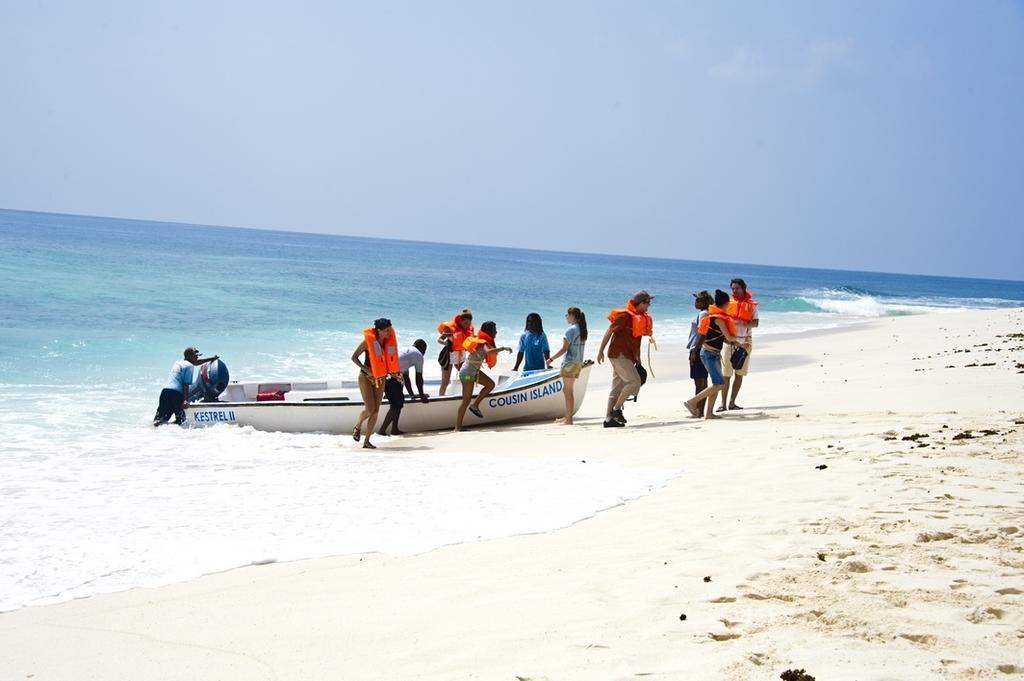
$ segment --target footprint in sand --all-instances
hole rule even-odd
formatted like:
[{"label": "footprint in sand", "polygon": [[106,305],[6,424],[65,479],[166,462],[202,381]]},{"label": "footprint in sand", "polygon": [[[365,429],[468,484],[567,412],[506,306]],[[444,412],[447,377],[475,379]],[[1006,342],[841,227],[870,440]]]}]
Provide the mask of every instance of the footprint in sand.
[{"label": "footprint in sand", "polygon": [[993,607],[982,608],[978,607],[966,616],[967,621],[975,624],[979,624],[996,620],[1001,620],[1006,616],[1007,612],[999,608]]},{"label": "footprint in sand", "polygon": [[935,644],[937,640],[936,636],[925,634],[901,634],[899,637],[920,645],[931,646]]},{"label": "footprint in sand", "polygon": [[737,601],[735,597],[722,596],[723,597],[716,598],[707,602],[711,603],[733,603]]},{"label": "footprint in sand", "polygon": [[741,634],[729,633],[709,633],[708,635],[712,640],[721,642],[726,641],[737,639],[741,637]]},{"label": "footprint in sand", "polygon": [[1005,588],[996,590],[996,593],[1002,595],[1019,595],[1023,593],[1022,590],[1012,587]]},{"label": "footprint in sand", "polygon": [[766,654],[762,653],[753,653],[748,656],[748,660],[755,665],[761,666],[765,664],[770,660],[770,656]]}]

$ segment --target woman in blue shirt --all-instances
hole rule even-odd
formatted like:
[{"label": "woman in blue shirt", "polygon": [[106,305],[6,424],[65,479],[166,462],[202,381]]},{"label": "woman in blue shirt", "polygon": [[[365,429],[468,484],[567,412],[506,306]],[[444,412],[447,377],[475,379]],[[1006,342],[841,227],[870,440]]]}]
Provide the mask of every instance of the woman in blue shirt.
[{"label": "woman in blue shirt", "polygon": [[577,307],[571,307],[567,309],[566,319],[569,324],[563,339],[563,346],[555,355],[550,358],[549,363],[564,354],[564,358],[561,366],[560,375],[563,380],[563,389],[566,405],[566,415],[563,421],[563,425],[572,425],[575,409],[574,382],[580,375],[584,359],[584,349],[588,334],[586,318],[584,313]]},{"label": "woman in blue shirt", "polygon": [[549,344],[546,335],[543,330],[542,319],[538,313],[531,313],[526,316],[525,331],[520,337],[517,357],[513,371],[518,371],[521,363],[525,360],[524,371],[541,370],[547,368],[547,362],[550,356]]}]

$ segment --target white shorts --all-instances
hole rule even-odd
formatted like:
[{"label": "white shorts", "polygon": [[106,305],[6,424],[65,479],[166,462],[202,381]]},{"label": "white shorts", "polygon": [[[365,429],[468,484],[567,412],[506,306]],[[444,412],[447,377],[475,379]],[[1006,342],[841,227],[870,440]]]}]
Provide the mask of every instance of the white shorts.
[{"label": "white shorts", "polygon": [[732,365],[731,358],[734,346],[730,344],[725,344],[722,351],[723,371],[725,377],[730,377],[734,375],[742,376],[746,376],[750,365],[752,351],[752,347],[748,349],[747,357],[742,367],[738,370],[734,370]]},{"label": "white shorts", "polygon": [[450,354],[450,360],[453,366],[457,368],[466,361],[467,355],[467,351],[463,349],[464,350],[452,350]]}]

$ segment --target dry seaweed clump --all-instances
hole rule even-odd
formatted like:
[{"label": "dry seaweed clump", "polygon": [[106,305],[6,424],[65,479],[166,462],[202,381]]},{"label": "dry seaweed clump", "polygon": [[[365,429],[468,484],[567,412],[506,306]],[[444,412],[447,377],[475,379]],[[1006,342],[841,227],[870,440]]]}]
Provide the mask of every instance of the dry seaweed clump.
[{"label": "dry seaweed clump", "polygon": [[780,676],[783,681],[815,681],[815,677],[808,674],[802,669],[790,669],[783,672]]}]

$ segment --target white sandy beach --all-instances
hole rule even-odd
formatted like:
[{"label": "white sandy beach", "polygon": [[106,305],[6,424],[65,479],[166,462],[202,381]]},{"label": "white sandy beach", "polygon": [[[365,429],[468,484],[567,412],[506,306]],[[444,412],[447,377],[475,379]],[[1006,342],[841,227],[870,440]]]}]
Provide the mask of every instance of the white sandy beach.
[{"label": "white sandy beach", "polygon": [[[680,475],[657,492],[558,531],[448,547],[404,559],[375,554],[248,567],[157,589],[142,589],[0,614],[0,679],[54,680],[457,679],[777,679],[784,670],[801,668],[821,681],[854,680],[1024,678],[1024,309],[888,318],[837,332],[756,339],[752,368],[739,400],[746,408],[714,423],[690,419],[681,402],[693,392],[682,351],[661,351],[638,403],[627,405],[628,428],[607,431],[601,427],[610,368],[597,366],[577,427],[534,425],[406,437],[425,451],[395,451],[395,457],[483,451],[510,457],[562,457],[676,468]],[[589,355],[602,331],[595,328]]]}]

